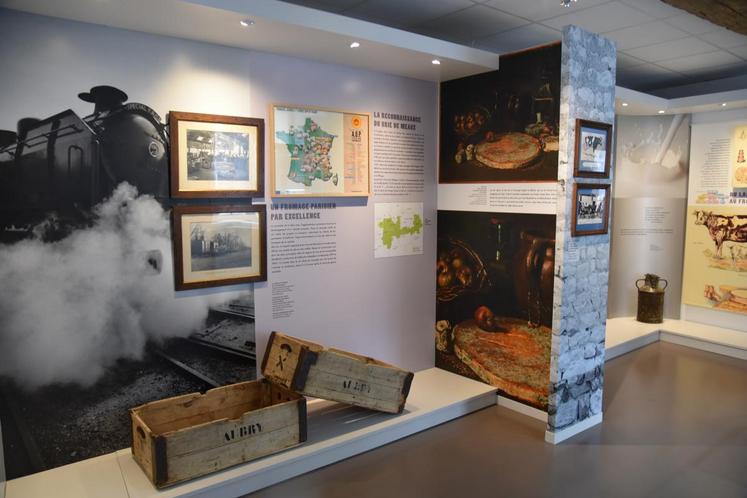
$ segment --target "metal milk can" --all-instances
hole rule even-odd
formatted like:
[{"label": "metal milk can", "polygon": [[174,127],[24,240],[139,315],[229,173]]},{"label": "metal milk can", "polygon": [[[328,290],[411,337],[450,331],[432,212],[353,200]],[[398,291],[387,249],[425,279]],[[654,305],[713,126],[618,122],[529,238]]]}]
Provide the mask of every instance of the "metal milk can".
[{"label": "metal milk can", "polygon": [[[663,319],[663,310],[665,290],[668,285],[668,281],[654,274],[645,274],[645,277],[636,281],[636,286],[638,289],[638,298],[637,321],[648,323],[662,323]],[[663,281],[663,287],[658,286]],[[640,282],[644,282],[644,285],[640,286]]]}]

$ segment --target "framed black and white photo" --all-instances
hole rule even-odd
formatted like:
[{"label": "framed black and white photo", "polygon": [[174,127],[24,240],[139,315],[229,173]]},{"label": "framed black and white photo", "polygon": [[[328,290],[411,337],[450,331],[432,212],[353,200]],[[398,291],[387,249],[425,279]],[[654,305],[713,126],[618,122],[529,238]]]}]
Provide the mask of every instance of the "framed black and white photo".
[{"label": "framed black and white photo", "polygon": [[173,233],[175,280],[176,290],[183,290],[228,285],[266,280],[266,213],[265,206],[228,206],[207,205],[203,206],[174,206],[173,211]]},{"label": "framed black and white photo", "polygon": [[572,226],[572,236],[578,236],[604,234],[608,232],[610,184],[598,184],[582,183],[574,185],[574,204]]},{"label": "framed black and white photo", "polygon": [[172,111],[169,116],[171,151],[171,195],[176,198],[201,198],[263,196],[264,156],[264,119],[180,112]]},{"label": "framed black and white photo", "polygon": [[612,125],[588,120],[576,119],[576,126],[574,177],[609,178],[611,155],[611,145]]}]

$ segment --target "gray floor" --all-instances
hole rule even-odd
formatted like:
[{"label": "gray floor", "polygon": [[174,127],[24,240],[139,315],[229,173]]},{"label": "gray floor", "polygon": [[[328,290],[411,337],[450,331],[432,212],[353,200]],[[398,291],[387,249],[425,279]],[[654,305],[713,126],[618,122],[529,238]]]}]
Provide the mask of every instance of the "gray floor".
[{"label": "gray floor", "polygon": [[555,447],[543,442],[544,424],[500,407],[491,407],[402,440],[255,493],[251,497],[338,497],[342,498],[389,497],[612,497],[747,497],[747,362],[666,343],[657,343],[607,362],[605,376],[604,423]]}]

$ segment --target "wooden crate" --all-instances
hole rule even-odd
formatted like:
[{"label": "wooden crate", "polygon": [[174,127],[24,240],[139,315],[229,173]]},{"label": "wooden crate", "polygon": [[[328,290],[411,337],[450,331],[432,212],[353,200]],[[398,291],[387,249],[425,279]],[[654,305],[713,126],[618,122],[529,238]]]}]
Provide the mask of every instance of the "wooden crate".
[{"label": "wooden crate", "polygon": [[271,332],[261,367],[264,377],[277,384],[302,394],[391,413],[402,413],[414,374],[374,359],[339,350],[326,348],[318,344],[296,338],[277,332]]},{"label": "wooden crate", "polygon": [[216,471],[286,449],[304,442],[307,434],[306,401],[302,396],[264,380],[258,380],[234,384],[209,390],[205,394],[195,393],[152,402],[130,410],[132,425],[132,455],[153,483],[159,488]]}]

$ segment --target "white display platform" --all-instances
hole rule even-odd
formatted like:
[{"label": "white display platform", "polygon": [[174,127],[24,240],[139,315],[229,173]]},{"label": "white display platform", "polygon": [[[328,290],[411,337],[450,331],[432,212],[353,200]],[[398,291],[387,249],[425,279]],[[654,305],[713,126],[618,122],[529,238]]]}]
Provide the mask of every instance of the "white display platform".
[{"label": "white display platform", "polygon": [[96,457],[21,478],[7,481],[6,498],[30,498],[55,496],[53,498],[92,498],[96,497],[117,498],[128,498],[128,494],[117,459],[116,453]]},{"label": "white display platform", "polygon": [[606,340],[605,345],[606,356],[608,360],[660,340],[733,357],[747,360],[747,333],[734,330],[681,320],[672,320],[666,319],[662,324],[649,324],[638,322],[632,317],[621,317],[607,320]]},{"label": "white display platform", "polygon": [[49,497],[52,490],[55,498],[72,498],[209,497],[214,498],[240,496],[369,450],[486,407],[496,404],[496,388],[437,368],[432,368],[415,373],[404,414],[390,415],[319,400],[309,401],[308,439],[305,444],[292,449],[159,491],[151,484],[133,459],[129,449],[68,465],[8,482],[6,498],[24,498]]}]

